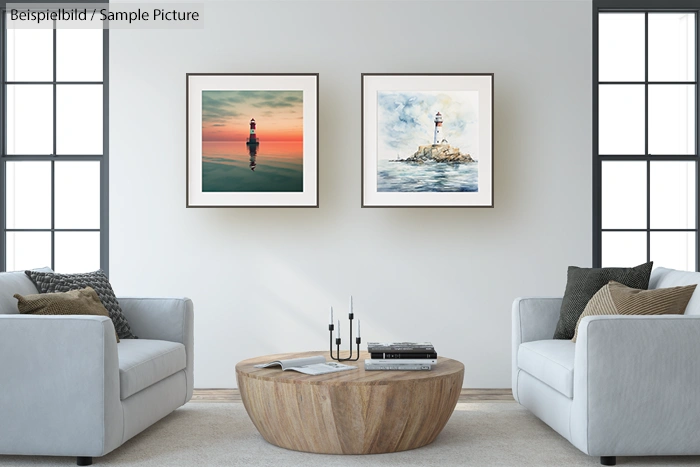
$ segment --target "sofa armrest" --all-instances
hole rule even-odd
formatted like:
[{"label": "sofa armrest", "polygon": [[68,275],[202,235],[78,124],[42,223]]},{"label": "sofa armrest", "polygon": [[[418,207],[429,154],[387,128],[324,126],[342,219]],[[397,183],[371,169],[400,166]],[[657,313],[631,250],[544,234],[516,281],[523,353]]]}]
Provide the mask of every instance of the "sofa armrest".
[{"label": "sofa armrest", "polygon": [[193,390],[193,370],[194,354],[193,343],[194,339],[193,332],[193,302],[188,298],[149,298],[125,297],[118,300],[131,329],[133,334],[142,339],[162,340],[181,343],[185,346],[186,355],[187,395],[186,400],[190,401]]},{"label": "sofa armrest", "polygon": [[559,317],[562,300],[562,297],[521,297],[514,300],[512,307],[512,390],[514,398],[519,402],[517,382],[519,372],[517,359],[518,349],[521,343],[547,339],[551,339],[554,334]]},{"label": "sofa armrest", "polygon": [[514,340],[518,346],[522,343],[540,340],[551,339],[554,334],[559,318],[562,301],[562,297],[527,297],[515,299],[512,306],[512,332]]},{"label": "sofa armrest", "polygon": [[580,324],[575,351],[574,384],[574,398],[572,412],[572,442],[587,454],[597,456],[631,456],[640,455],[697,454],[700,450],[700,400],[697,396],[700,386],[700,316],[663,315],[659,316],[594,316],[584,318]]},{"label": "sofa armrest", "polygon": [[98,316],[42,316],[13,314],[0,316],[0,443],[0,454],[84,456],[100,456],[121,445],[123,432],[123,416],[121,408],[117,346],[114,327],[110,318]]}]

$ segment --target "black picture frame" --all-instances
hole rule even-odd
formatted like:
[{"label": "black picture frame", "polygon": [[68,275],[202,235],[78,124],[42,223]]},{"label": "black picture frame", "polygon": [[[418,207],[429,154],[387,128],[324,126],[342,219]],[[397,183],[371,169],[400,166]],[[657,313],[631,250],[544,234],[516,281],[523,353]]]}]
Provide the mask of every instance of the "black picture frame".
[{"label": "black picture frame", "polygon": [[[319,208],[319,73],[186,73],[186,208],[213,208],[217,207],[236,208],[273,208],[286,207]],[[202,87],[219,90],[255,90],[259,91],[274,90],[300,90],[304,91],[303,106],[303,192],[220,192],[214,194],[219,196],[206,196],[201,189],[202,139],[196,137],[197,130],[201,130],[201,97],[198,93]],[[232,194],[227,200],[226,193]],[[195,163],[200,165],[199,171]],[[199,114],[196,113],[199,104]]]},{"label": "black picture frame", "polygon": [[[361,80],[361,181],[361,204],[362,208],[385,207],[469,207],[494,208],[494,186],[495,182],[494,165],[494,73],[361,73]],[[480,106],[478,110],[480,121],[487,129],[479,134],[479,145],[487,150],[477,158],[479,174],[478,188],[483,196],[476,198],[473,192],[405,192],[379,193],[377,188],[379,175],[374,176],[378,171],[378,156],[376,128],[378,120],[376,99],[378,90],[385,91],[414,89],[415,92],[440,91],[450,92],[451,82],[455,85],[454,91],[474,91],[480,94],[478,102],[486,105],[488,110],[481,115],[484,108]],[[486,90],[482,89],[484,84],[475,80],[486,80]],[[372,85],[371,81],[378,79],[383,82]],[[396,80],[396,86],[392,88],[391,79]],[[486,174],[481,174],[482,168]],[[427,198],[423,202],[420,198]],[[387,194],[393,196],[381,196]]]}]

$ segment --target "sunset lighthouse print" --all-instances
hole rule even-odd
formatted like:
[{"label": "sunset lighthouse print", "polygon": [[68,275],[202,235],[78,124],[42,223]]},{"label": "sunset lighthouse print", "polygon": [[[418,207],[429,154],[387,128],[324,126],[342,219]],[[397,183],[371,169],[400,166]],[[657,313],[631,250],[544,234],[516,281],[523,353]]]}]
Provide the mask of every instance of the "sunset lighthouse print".
[{"label": "sunset lighthouse print", "polygon": [[303,192],[303,91],[287,90],[283,91],[251,90],[242,91],[230,90],[203,90],[202,95],[202,192]]}]

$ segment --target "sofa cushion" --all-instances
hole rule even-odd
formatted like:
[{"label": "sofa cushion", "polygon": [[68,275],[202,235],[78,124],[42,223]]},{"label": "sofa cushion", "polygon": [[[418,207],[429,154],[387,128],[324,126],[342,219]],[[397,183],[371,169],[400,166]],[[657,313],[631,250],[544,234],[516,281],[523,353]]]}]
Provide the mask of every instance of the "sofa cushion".
[{"label": "sofa cushion", "polygon": [[[39,293],[35,285],[26,275],[23,270],[16,272],[0,272],[0,314],[18,314],[17,299],[12,296],[15,294],[27,295]],[[53,271],[49,268],[43,268],[36,271],[49,272]]]},{"label": "sofa cushion", "polygon": [[137,338],[132,332],[106,275],[100,270],[88,273],[67,274],[51,273],[33,271],[24,271],[34,283],[41,294],[45,293],[66,292],[87,287],[92,287],[109,313],[114,325],[117,334],[120,339],[128,339]]},{"label": "sofa cushion", "polygon": [[[692,272],[676,270],[661,267],[657,267],[652,272],[649,285],[649,289],[656,289],[696,284],[700,284],[700,272]],[[700,315],[700,291],[693,294],[685,310],[685,315]]]},{"label": "sofa cushion", "polygon": [[[18,301],[18,307],[20,314],[43,315],[82,315],[103,316],[109,318],[109,313],[102,304],[94,289],[88,287],[86,288],[66,292],[39,294],[31,294],[25,295],[15,294],[14,296]],[[115,335],[117,342],[121,341],[115,331]]]},{"label": "sofa cushion", "polygon": [[521,344],[518,350],[518,368],[536,378],[567,397],[573,398],[573,384],[575,343],[568,340],[560,340],[545,340],[529,342]]},{"label": "sofa cushion", "polygon": [[655,315],[674,314],[679,315],[683,314],[690,299],[696,289],[697,284],[656,289],[644,290],[630,288],[615,281],[611,281],[600,289],[588,303],[576,326],[576,330],[572,341],[576,342],[580,324],[585,317],[591,316],[614,315]]},{"label": "sofa cushion", "polygon": [[638,289],[648,289],[653,263],[649,262],[632,268],[582,268],[570,266],[567,273],[567,282],[560,312],[560,316],[553,339],[569,339],[573,338],[577,322],[591,298],[606,284],[612,279],[627,286]]},{"label": "sofa cushion", "polygon": [[186,368],[186,356],[184,344],[166,341],[142,339],[124,339],[118,345],[119,370],[120,374],[120,399],[124,400],[136,393]]}]

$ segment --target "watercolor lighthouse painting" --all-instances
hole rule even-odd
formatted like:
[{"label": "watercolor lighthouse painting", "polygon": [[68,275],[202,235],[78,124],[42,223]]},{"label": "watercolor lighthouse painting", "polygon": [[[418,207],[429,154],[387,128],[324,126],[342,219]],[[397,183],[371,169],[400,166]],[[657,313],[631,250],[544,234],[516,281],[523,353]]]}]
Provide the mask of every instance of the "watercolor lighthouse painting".
[{"label": "watercolor lighthouse painting", "polygon": [[303,92],[291,90],[203,90],[202,95],[202,192],[303,192]]},{"label": "watercolor lighthouse painting", "polygon": [[378,113],[377,144],[377,192],[479,192],[479,154],[479,144],[478,93],[473,91],[439,92],[421,91],[380,91],[377,97]]},{"label": "watercolor lighthouse painting", "polygon": [[493,73],[406,73],[400,74],[362,73],[362,207],[493,207],[494,165]]}]

